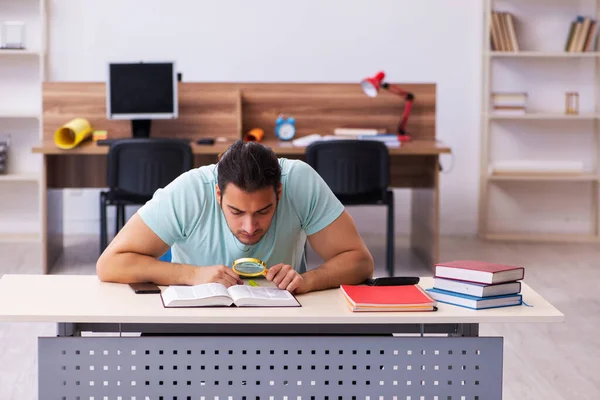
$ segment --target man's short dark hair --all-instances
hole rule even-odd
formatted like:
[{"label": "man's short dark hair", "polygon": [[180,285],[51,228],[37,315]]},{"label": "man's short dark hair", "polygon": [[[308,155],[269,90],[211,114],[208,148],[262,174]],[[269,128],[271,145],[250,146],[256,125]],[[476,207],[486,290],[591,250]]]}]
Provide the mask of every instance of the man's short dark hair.
[{"label": "man's short dark hair", "polygon": [[257,142],[245,142],[238,140],[231,145],[225,153],[221,156],[217,165],[218,171],[218,182],[219,188],[223,194],[227,186],[230,182],[245,192],[253,192],[272,186],[276,194],[281,184],[281,168],[276,154],[269,148]]}]

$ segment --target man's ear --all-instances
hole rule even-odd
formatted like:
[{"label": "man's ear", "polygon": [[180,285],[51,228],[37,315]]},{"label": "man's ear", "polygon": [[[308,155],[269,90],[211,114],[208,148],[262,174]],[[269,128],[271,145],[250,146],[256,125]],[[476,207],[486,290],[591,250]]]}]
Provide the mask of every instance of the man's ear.
[{"label": "man's ear", "polygon": [[277,200],[278,202],[280,198],[281,200],[282,190],[282,185],[281,182],[277,191]]},{"label": "man's ear", "polygon": [[218,183],[214,186],[216,186],[215,195],[216,195],[216,199],[218,204],[221,204],[222,194],[219,187]]}]

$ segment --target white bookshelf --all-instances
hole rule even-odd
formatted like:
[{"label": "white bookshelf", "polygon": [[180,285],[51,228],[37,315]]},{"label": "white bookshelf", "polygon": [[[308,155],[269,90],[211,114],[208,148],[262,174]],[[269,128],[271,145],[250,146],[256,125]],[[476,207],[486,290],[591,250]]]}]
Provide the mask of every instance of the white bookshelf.
[{"label": "white bookshelf", "polygon": [[10,136],[10,146],[8,154],[8,166],[6,174],[0,175],[0,242],[22,242],[41,245],[44,222],[41,213],[44,196],[42,192],[42,157],[32,153],[31,148],[42,139],[41,113],[42,105],[42,92],[41,87],[46,75],[45,66],[47,39],[47,0],[2,0],[0,4],[0,21],[11,20],[23,21],[25,25],[25,49],[21,50],[0,49],[0,85],[2,93],[0,100],[0,137]]},{"label": "white bookshelf", "polygon": [[[484,20],[482,62],[482,125],[479,214],[479,232],[481,237],[491,240],[568,242],[595,241],[599,240],[599,192],[600,176],[598,171],[600,135],[599,86],[599,52],[564,52],[570,23],[579,14],[600,20],[600,0],[556,0],[551,3],[531,1],[505,0],[484,0]],[[554,173],[490,173],[490,167],[497,160],[545,160],[584,161],[585,171],[576,174]],[[492,51],[490,32],[492,11],[509,12],[514,16],[520,52]],[[527,113],[513,115],[494,113],[491,107],[492,92],[527,92]],[[565,115],[565,92],[579,92],[580,113],[576,115]]]}]

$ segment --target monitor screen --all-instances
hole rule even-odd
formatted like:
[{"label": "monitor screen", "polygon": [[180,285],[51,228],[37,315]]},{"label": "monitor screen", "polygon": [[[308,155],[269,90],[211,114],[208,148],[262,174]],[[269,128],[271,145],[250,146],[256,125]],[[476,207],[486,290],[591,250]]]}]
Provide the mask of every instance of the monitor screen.
[{"label": "monitor screen", "polygon": [[149,63],[109,63],[109,74],[107,86],[107,119],[155,119],[176,118],[178,113],[177,88],[177,76],[173,62]]}]

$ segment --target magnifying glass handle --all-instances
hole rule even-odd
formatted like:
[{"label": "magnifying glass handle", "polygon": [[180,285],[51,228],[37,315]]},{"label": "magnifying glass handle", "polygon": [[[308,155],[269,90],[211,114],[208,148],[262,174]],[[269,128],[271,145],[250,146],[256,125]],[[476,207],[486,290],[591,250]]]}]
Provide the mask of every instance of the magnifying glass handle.
[{"label": "magnifying glass handle", "polygon": [[268,269],[264,269],[261,274],[262,275],[266,278],[266,277],[268,273]]}]

